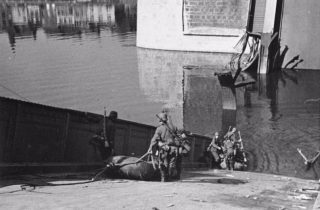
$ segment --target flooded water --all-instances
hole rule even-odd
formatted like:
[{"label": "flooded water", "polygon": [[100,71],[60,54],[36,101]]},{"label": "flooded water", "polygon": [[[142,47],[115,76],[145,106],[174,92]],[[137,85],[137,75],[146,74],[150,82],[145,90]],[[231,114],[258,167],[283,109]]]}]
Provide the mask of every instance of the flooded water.
[{"label": "flooded water", "polygon": [[[149,123],[149,121],[143,119],[144,113],[157,113],[162,103],[150,101],[140,90],[137,65],[136,32],[136,3],[130,0],[125,2],[119,1],[104,1],[107,3],[72,3],[75,1],[52,1],[48,4],[28,3],[24,4],[10,3],[6,4],[2,3],[0,9],[2,14],[0,40],[0,65],[1,69],[0,88],[0,95],[58,107],[68,108],[102,114],[104,106],[108,110],[117,110],[121,118]],[[154,115],[148,117],[153,119]]]},{"label": "flooded water", "polygon": [[286,70],[282,72],[261,77],[259,82],[256,86],[256,88],[239,91],[239,95],[242,99],[244,105],[239,105],[237,116],[237,124],[243,134],[244,139],[248,139],[247,149],[252,156],[253,161],[251,166],[254,170],[294,176],[313,178],[319,178],[319,167],[320,163],[317,161],[313,168],[309,169],[304,165],[302,156],[296,151],[299,147],[308,159],[313,158],[320,149],[320,107],[319,94],[320,86],[319,82],[320,76],[319,71],[297,71]]},{"label": "flooded water", "polygon": [[[104,108],[118,111],[120,118],[147,124],[157,125],[155,114],[164,109],[169,111],[176,125],[199,134],[211,136],[214,131],[225,130],[232,124],[239,128],[249,160],[249,170],[309,178],[318,178],[320,162],[316,162],[313,168],[306,170],[303,159],[297,151],[298,147],[310,159],[320,148],[320,70],[314,70],[286,70],[266,76],[259,77],[254,85],[232,91],[221,87],[215,73],[225,69],[232,56],[227,54],[166,51],[136,48],[136,1],[118,1],[81,2],[71,1],[50,1],[50,3],[16,3],[8,1],[0,4],[0,96],[13,98],[57,107],[61,107],[102,114]],[[210,68],[192,69],[182,68],[188,65],[210,65]],[[236,101],[236,107],[228,107],[228,101]]]}]

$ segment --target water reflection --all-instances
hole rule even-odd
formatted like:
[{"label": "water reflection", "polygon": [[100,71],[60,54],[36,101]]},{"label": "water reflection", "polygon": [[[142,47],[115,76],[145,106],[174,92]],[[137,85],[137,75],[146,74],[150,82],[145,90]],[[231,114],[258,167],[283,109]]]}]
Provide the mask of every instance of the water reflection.
[{"label": "water reflection", "polygon": [[[251,170],[282,174],[307,178],[319,178],[320,163],[319,162],[314,165],[314,170],[307,170],[303,159],[296,150],[300,147],[307,157],[311,158],[320,148],[320,144],[319,140],[320,134],[320,103],[314,100],[309,104],[310,99],[316,99],[320,97],[319,90],[320,86],[318,82],[320,76],[319,72],[313,71],[299,71],[283,70],[269,75],[259,75],[259,81],[256,85],[244,89],[245,96],[242,102],[240,97],[238,102],[237,124],[247,140],[245,146],[251,155],[252,164],[251,165]],[[250,100],[250,106],[246,106],[246,99],[249,94]],[[248,88],[250,89],[248,94]]]},{"label": "water reflection", "polygon": [[0,2],[0,33],[7,32],[9,37],[9,41],[13,51],[15,48],[16,38],[37,38],[37,30],[42,27],[46,34],[50,36],[54,35],[65,36],[81,36],[81,33],[95,33],[100,34],[101,30],[109,30],[114,31],[120,34],[130,31],[136,31],[136,1],[114,1],[107,0],[103,1],[94,2],[60,1],[54,1],[39,3],[36,1],[29,1],[17,3],[14,1]]},{"label": "water reflection", "polygon": [[118,110],[122,118],[148,123],[142,116],[140,106],[132,106],[136,100],[154,110],[154,103],[148,103],[140,93],[138,83],[136,47],[136,0],[128,0],[70,1],[65,0],[39,1],[22,1],[7,0],[0,2],[0,66],[1,70],[0,85],[0,95],[7,97],[60,107],[100,113],[106,105],[111,109]]}]

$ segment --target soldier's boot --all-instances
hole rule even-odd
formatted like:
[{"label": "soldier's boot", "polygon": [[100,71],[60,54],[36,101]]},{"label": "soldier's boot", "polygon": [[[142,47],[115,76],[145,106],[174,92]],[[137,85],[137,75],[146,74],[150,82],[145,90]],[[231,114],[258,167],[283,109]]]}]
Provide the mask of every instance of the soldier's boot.
[{"label": "soldier's boot", "polygon": [[164,166],[160,166],[160,172],[161,178],[161,182],[166,182],[167,180],[167,175],[166,168]]},{"label": "soldier's boot", "polygon": [[216,169],[222,169],[221,165],[221,161],[219,159],[216,163]]},{"label": "soldier's boot", "polygon": [[234,169],[234,167],[235,163],[233,159],[231,159],[230,162],[230,170],[233,171]]},{"label": "soldier's boot", "polygon": [[171,166],[169,166],[168,173],[168,177],[171,179],[175,179],[176,173],[175,174],[176,171],[174,170],[176,169]]},{"label": "soldier's boot", "polygon": [[228,170],[231,170],[231,161],[229,157],[228,157],[226,161],[226,165]]},{"label": "soldier's boot", "polygon": [[177,170],[176,179],[179,180],[181,179],[181,170],[179,169]]},{"label": "soldier's boot", "polygon": [[213,169],[214,167],[214,160],[211,160],[210,163],[210,169]]}]

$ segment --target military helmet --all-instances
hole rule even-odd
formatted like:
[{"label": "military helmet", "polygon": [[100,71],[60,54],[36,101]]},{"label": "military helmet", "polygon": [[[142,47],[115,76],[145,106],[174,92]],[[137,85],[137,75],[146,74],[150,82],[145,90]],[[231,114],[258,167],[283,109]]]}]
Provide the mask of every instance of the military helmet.
[{"label": "military helmet", "polygon": [[118,115],[119,114],[115,111],[110,111],[109,116],[110,119],[113,120],[117,119]]},{"label": "military helmet", "polygon": [[159,119],[159,121],[163,122],[167,122],[168,118],[166,113],[160,112],[162,113],[157,114],[157,115]]}]

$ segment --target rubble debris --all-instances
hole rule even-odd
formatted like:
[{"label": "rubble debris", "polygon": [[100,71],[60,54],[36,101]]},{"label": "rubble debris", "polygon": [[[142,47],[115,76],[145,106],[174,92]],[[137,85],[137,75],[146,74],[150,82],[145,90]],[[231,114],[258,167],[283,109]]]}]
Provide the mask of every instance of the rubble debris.
[{"label": "rubble debris", "polygon": [[207,202],[209,201],[198,199],[191,199],[192,201],[203,202]]},{"label": "rubble debris", "polygon": [[293,199],[304,200],[312,200],[314,199],[310,196],[305,194],[299,194],[301,195],[293,196],[292,197]]}]

